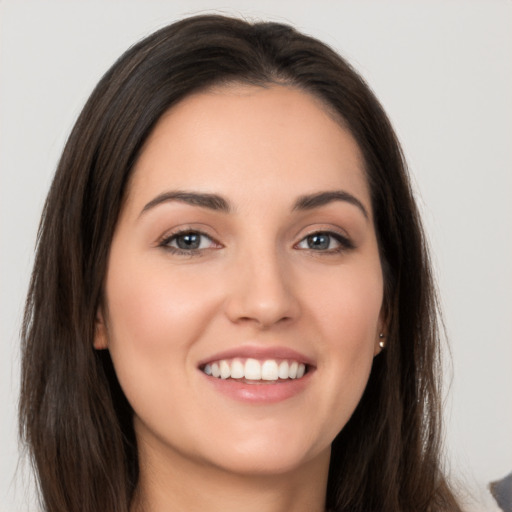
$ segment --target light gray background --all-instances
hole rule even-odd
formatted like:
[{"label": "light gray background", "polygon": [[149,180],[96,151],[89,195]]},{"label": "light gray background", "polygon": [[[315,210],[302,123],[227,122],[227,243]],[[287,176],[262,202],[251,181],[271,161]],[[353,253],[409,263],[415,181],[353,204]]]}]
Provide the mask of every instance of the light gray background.
[{"label": "light gray background", "polygon": [[512,92],[512,1],[454,1],[258,1],[251,0],[213,1],[67,1],[0,2],[0,232],[1,236],[0,369],[0,512],[36,510],[24,470],[14,476],[17,464],[16,409],[19,373],[18,330],[33,257],[33,248],[41,207],[65,139],[84,101],[102,74],[128,46],[158,28],[185,15],[212,10],[249,17],[286,21],[334,46],[362,73],[381,100],[397,130],[409,162],[432,245],[453,359],[453,379],[446,403],[446,444],[451,475],[481,503],[470,510],[492,510],[492,504],[485,492],[486,483],[512,472]]}]

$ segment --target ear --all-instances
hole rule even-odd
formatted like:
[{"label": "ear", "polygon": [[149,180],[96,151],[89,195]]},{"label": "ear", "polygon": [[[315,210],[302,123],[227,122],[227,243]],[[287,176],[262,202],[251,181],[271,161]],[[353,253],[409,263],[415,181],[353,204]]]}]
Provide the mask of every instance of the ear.
[{"label": "ear", "polygon": [[103,350],[108,348],[108,332],[106,324],[104,318],[104,314],[99,307],[96,317],[95,324],[95,329],[94,340],[93,345],[96,350]]},{"label": "ear", "polygon": [[385,349],[386,340],[386,336],[384,331],[382,330],[378,330],[380,331],[376,333],[376,337],[374,345],[374,357],[376,356]]},{"label": "ear", "polygon": [[388,325],[388,321],[387,308],[383,306],[380,314],[379,321],[377,327],[377,331],[375,335],[374,350],[374,356],[378,355],[383,350],[385,349],[387,342]]}]

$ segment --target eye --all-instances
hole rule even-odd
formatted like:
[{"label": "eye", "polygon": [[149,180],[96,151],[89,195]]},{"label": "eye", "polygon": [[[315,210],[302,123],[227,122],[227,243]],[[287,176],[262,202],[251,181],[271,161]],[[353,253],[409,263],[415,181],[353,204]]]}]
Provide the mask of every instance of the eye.
[{"label": "eye", "polygon": [[172,235],[165,238],[160,244],[160,246],[171,251],[172,252],[182,254],[193,254],[199,251],[219,247],[219,245],[210,237],[204,233],[198,231],[188,230],[172,234]]},{"label": "eye", "polygon": [[323,231],[310,234],[300,241],[296,247],[300,249],[304,249],[321,252],[335,253],[350,249],[354,247],[353,243],[349,239],[338,233]]}]

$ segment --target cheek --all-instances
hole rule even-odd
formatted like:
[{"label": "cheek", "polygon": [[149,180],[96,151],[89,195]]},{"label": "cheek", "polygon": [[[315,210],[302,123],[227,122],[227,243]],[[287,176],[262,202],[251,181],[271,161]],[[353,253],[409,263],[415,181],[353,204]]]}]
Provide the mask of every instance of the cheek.
[{"label": "cheek", "polygon": [[[169,420],[169,410],[185,409],[194,401],[193,390],[193,380],[196,369],[191,362],[191,349],[207,329],[218,303],[215,288],[200,277],[195,278],[183,267],[174,272],[164,258],[141,260],[140,256],[131,258],[125,254],[122,258],[113,253],[117,265],[109,269],[106,282],[106,299],[108,310],[109,349],[119,382],[136,415],[153,426],[152,430],[158,431],[158,426],[171,424]],[[180,433],[176,431],[173,435],[179,437]]]},{"label": "cheek", "polygon": [[355,272],[348,272],[338,279],[325,284],[323,292],[312,295],[310,301],[312,316],[316,318],[315,329],[321,334],[319,342],[323,346],[319,352],[322,356],[318,362],[318,372],[322,374],[324,391],[322,403],[315,406],[323,408],[319,414],[331,418],[323,427],[327,438],[333,439],[348,421],[360,400],[368,381],[374,357],[375,345],[378,339],[383,293],[383,283],[381,274],[372,267],[369,271]]},{"label": "cheek", "polygon": [[325,341],[335,350],[348,356],[363,351],[368,346],[373,350],[381,321],[381,313],[383,298],[383,280],[379,265],[374,264],[362,266],[358,268],[350,267],[340,269],[337,275],[332,275],[322,281],[309,296],[309,304],[314,316],[317,320],[317,328],[323,333]]},{"label": "cheek", "polygon": [[108,311],[109,348],[119,381],[128,396],[137,396],[144,388],[146,396],[155,396],[163,391],[158,390],[158,383],[181,384],[190,377],[185,370],[190,367],[190,347],[199,339],[214,313],[217,299],[211,286],[207,287],[202,279],[194,279],[184,271],[171,273],[165,259],[147,264],[135,258],[117,257],[118,265],[107,273],[106,292]]},{"label": "cheek", "polygon": [[344,394],[354,392],[356,396],[361,393],[366,383],[373,360],[379,322],[380,302],[366,296],[366,299],[341,294],[340,301],[344,296],[347,300],[336,309],[333,302],[325,305],[321,322],[324,342],[327,346],[324,353],[329,355],[329,361],[321,360],[332,369],[332,379],[337,389],[342,389]]},{"label": "cheek", "polygon": [[199,315],[208,316],[211,302],[213,298],[201,280],[187,278],[187,274],[178,272],[171,276],[168,268],[163,264],[144,265],[134,261],[132,265],[128,258],[118,259],[122,264],[109,272],[106,284],[111,336],[115,340],[122,339],[125,344],[129,341],[146,349],[157,348],[159,344],[168,347],[170,342],[180,344],[191,337],[183,335],[190,331],[190,335],[200,325],[195,321]]}]

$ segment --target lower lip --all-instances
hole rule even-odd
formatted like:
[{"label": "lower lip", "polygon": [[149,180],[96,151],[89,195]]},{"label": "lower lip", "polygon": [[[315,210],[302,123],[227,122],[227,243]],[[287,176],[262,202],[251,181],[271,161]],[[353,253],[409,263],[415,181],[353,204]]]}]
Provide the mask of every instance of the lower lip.
[{"label": "lower lip", "polygon": [[301,393],[307,386],[310,381],[313,371],[309,371],[301,379],[291,379],[279,381],[256,381],[253,383],[248,383],[232,379],[223,379],[209,376],[201,372],[204,377],[211,386],[217,391],[231,398],[242,402],[267,404],[280,402],[293,397]]}]

